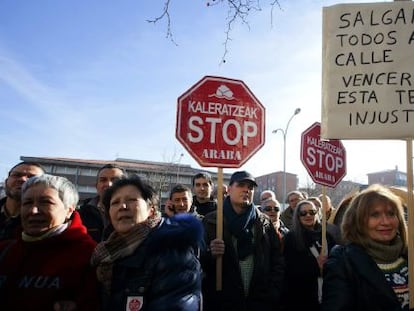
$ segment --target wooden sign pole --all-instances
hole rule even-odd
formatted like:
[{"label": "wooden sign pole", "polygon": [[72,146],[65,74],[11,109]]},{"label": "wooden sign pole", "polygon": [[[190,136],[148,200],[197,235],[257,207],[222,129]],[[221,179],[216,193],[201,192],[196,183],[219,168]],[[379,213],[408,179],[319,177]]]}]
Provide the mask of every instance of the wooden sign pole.
[{"label": "wooden sign pole", "polygon": [[[217,196],[217,211],[216,238],[223,239],[223,170],[220,166],[218,169]],[[216,290],[221,292],[222,288],[222,256],[216,257]]]},{"label": "wooden sign pole", "polygon": [[413,150],[412,139],[408,138],[406,141],[406,148],[407,152],[406,156],[407,162],[407,200],[408,222],[408,254],[409,286],[409,301],[410,309],[414,307],[414,265],[413,267],[414,259],[414,226],[413,193]]},{"label": "wooden sign pole", "polygon": [[328,201],[326,197],[326,186],[322,186],[322,245],[321,254],[326,255],[327,255],[328,251],[327,250],[327,241],[326,234],[327,220],[326,213],[328,206]]}]

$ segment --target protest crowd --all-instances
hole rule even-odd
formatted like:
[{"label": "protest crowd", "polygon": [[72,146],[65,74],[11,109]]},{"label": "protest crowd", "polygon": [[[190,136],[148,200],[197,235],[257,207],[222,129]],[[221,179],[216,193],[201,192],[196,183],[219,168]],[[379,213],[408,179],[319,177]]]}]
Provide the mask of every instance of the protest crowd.
[{"label": "protest crowd", "polygon": [[[121,167],[109,164],[103,166],[96,177],[96,196],[80,202],[76,187],[65,177],[50,175],[36,162],[20,162],[11,168],[5,181],[6,196],[0,200],[0,310],[102,310],[107,311],[130,310],[201,310],[346,311],[379,310],[388,311],[409,310],[407,229],[403,201],[387,187],[378,184],[372,185],[347,198],[341,224],[334,224],[336,209],[325,196],[310,196],[296,189],[286,194],[288,207],[284,210],[273,190],[260,192],[260,204],[255,205],[253,199],[257,184],[254,176],[246,171],[237,171],[232,174],[219,199],[211,176],[203,171],[192,178],[192,187],[178,184],[171,189],[168,200],[162,209],[157,192],[148,182],[135,175],[130,175]],[[216,236],[219,225],[223,236]]]}]

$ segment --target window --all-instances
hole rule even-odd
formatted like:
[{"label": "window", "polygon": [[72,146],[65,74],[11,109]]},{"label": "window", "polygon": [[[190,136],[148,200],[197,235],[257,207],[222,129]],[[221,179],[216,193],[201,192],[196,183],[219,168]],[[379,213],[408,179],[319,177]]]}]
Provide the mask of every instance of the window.
[{"label": "window", "polygon": [[95,187],[87,186],[78,185],[77,190],[78,188],[78,192],[89,193],[94,194],[96,193],[96,189]]},{"label": "window", "polygon": [[58,174],[69,174],[76,175],[77,171],[77,168],[75,167],[63,167],[57,166],[56,169],[55,173]]},{"label": "window", "polygon": [[93,177],[97,176],[98,172],[98,169],[90,168],[81,168],[80,171],[80,175],[85,176],[95,176]]}]

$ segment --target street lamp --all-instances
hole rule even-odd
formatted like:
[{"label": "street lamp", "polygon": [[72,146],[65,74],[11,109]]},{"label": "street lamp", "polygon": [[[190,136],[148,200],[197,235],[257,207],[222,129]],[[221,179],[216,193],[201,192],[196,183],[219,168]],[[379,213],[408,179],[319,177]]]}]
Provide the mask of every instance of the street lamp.
[{"label": "street lamp", "polygon": [[177,170],[176,183],[179,184],[179,178],[180,170],[180,166],[181,160],[184,155],[185,154],[181,153],[177,162]]},{"label": "street lamp", "polygon": [[273,134],[275,134],[279,131],[282,133],[283,137],[283,207],[286,202],[286,138],[289,126],[290,123],[294,116],[300,113],[301,109],[300,108],[296,108],[293,114],[288,121],[285,128],[286,129],[278,128],[272,131]]}]

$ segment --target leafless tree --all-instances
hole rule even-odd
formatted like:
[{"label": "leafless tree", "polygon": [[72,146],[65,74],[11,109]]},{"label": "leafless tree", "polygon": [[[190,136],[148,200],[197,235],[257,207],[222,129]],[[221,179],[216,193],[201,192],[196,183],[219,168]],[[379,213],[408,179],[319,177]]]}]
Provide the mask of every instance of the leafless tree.
[{"label": "leafless tree", "polygon": [[164,161],[154,166],[152,170],[147,172],[145,178],[156,191],[159,194],[160,204],[162,204],[164,199],[163,194],[169,193],[173,184],[178,183],[178,175],[177,171],[183,154],[177,152],[175,149],[171,156],[163,155]]},{"label": "leafless tree", "polygon": [[[225,64],[227,55],[229,52],[229,46],[231,39],[231,33],[236,23],[240,22],[250,28],[248,17],[255,12],[262,11],[263,4],[264,0],[206,0],[207,7],[216,7],[220,6],[227,9],[227,13],[225,31],[225,38],[223,43],[224,51],[220,62]],[[164,7],[160,15],[152,19],[148,19],[147,22],[154,24],[162,20],[166,20],[167,26],[166,33],[166,37],[172,41],[176,46],[177,44],[174,38],[172,28],[172,22],[170,14],[170,5],[173,0],[164,0]],[[271,0],[268,4],[271,9],[270,23],[273,25],[273,11],[275,7],[282,9],[278,0]]]}]

